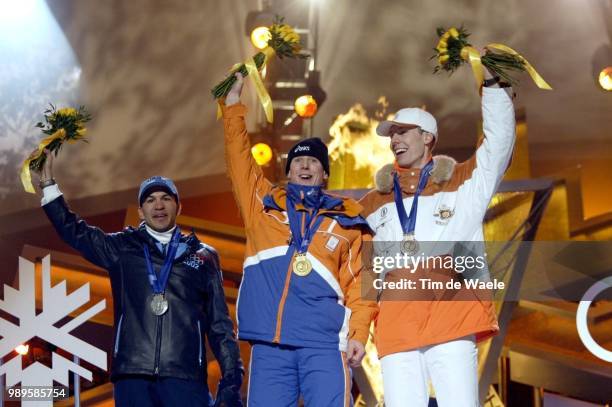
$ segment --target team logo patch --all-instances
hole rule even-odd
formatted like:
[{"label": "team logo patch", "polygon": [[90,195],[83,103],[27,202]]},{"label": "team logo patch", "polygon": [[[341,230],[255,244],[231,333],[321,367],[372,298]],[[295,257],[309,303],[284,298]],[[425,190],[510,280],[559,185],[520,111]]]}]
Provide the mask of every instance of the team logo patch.
[{"label": "team logo patch", "polygon": [[454,210],[449,207],[445,205],[441,205],[438,210],[433,216],[437,218],[435,222],[439,225],[447,225],[454,214]]},{"label": "team logo patch", "polygon": [[196,254],[192,254],[182,262],[186,265],[197,270],[198,269],[204,264],[206,260],[205,257],[195,253]]},{"label": "team logo patch", "polygon": [[383,206],[380,211],[380,218],[382,219],[387,217],[388,213],[388,208],[387,206]]},{"label": "team logo patch", "polygon": [[339,242],[338,238],[334,237],[336,236],[331,236],[327,242],[325,247],[330,251],[333,252],[336,248]]}]

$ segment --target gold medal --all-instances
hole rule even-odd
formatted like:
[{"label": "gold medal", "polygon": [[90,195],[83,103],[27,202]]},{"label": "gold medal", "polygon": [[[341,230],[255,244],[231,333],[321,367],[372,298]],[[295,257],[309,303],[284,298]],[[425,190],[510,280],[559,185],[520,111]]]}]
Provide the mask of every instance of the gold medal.
[{"label": "gold medal", "polygon": [[419,244],[414,235],[415,234],[405,234],[403,240],[401,244],[401,252],[409,256],[414,256],[419,250]]},{"label": "gold medal", "polygon": [[312,270],[312,264],[307,258],[305,253],[298,253],[295,257],[292,265],[293,271],[296,275],[303,277],[309,275]]}]

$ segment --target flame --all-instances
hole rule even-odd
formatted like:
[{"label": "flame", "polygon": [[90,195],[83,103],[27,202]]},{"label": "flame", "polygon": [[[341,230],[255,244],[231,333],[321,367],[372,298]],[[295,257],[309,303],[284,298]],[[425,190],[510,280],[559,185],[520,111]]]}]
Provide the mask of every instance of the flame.
[{"label": "flame", "polygon": [[[331,171],[329,183],[329,189],[370,188],[374,186],[374,176],[377,170],[395,159],[389,147],[389,139],[376,135],[376,128],[379,121],[369,117],[366,111],[361,104],[354,104],[347,113],[339,115],[330,128],[329,132],[331,140],[328,146],[331,164]],[[379,103],[386,109],[386,99],[380,98]],[[384,113],[379,116],[383,117]]]}]

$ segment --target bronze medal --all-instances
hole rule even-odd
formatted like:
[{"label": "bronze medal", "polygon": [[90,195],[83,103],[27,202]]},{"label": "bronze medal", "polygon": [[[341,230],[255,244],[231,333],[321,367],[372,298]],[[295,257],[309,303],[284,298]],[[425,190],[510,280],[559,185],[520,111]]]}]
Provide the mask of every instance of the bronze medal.
[{"label": "bronze medal", "polygon": [[292,265],[293,271],[296,275],[303,277],[309,275],[312,270],[312,264],[307,258],[305,253],[298,253],[295,257]]}]

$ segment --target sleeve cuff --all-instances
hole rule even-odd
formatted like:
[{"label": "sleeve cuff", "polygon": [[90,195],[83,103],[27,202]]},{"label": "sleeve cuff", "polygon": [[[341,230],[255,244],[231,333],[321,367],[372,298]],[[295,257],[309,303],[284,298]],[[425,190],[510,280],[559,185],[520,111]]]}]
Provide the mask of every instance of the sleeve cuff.
[{"label": "sleeve cuff", "polygon": [[508,99],[511,100],[511,98],[508,94],[508,92],[511,96],[514,92],[512,87],[508,88],[509,87],[504,88],[482,87],[482,97],[488,99],[497,101],[498,100]]},{"label": "sleeve cuff", "polygon": [[247,112],[247,108],[244,104],[240,103],[235,104],[230,106],[223,104],[221,106],[223,117],[225,119],[230,119],[236,117],[245,117]]},{"label": "sleeve cuff", "polygon": [[41,200],[41,206],[44,206],[61,196],[62,194],[57,184],[54,184],[47,187],[43,188],[43,196]]},{"label": "sleeve cuff", "polygon": [[369,338],[369,331],[360,332],[360,331],[355,330],[349,335],[349,339],[354,340],[356,340],[360,342],[365,346],[366,345]]}]

